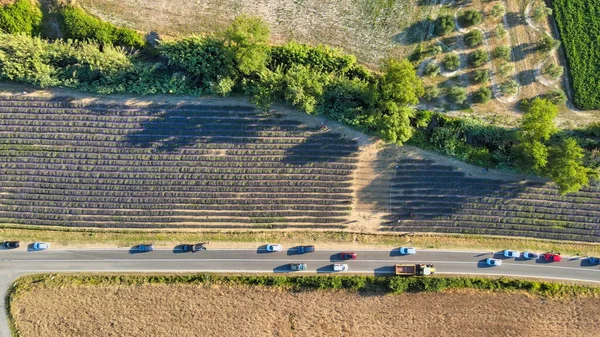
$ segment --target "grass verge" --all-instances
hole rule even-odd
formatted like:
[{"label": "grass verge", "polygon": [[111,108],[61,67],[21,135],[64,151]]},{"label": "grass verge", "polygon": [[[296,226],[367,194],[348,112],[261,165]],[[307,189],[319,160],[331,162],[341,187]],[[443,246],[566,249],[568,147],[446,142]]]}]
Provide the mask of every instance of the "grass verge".
[{"label": "grass verge", "polygon": [[27,226],[0,225],[0,240],[19,240],[25,242],[44,241],[51,242],[56,247],[100,247],[104,246],[129,247],[146,242],[165,247],[188,242],[212,241],[213,245],[225,247],[232,244],[239,246],[252,246],[269,242],[276,242],[288,245],[292,244],[318,244],[334,246],[339,245],[353,245],[376,248],[391,248],[403,245],[411,245],[419,248],[461,250],[496,250],[509,249],[540,251],[559,251],[564,254],[585,256],[600,255],[600,244],[519,238],[499,237],[475,235],[446,235],[413,233],[407,234],[390,234],[319,231],[203,231],[117,230],[83,229]]}]

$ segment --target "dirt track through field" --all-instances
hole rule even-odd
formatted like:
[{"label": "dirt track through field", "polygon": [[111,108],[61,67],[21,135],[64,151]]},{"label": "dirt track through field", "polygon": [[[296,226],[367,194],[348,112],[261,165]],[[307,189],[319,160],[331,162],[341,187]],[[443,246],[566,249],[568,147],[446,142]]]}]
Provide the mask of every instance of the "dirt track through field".
[{"label": "dirt track through field", "polygon": [[13,302],[12,308],[21,336],[78,336],[321,336],[485,336],[595,336],[599,328],[600,300],[592,298],[565,300],[544,299],[523,294],[495,293],[471,291],[375,296],[362,295],[344,292],[309,292],[293,293],[271,289],[216,287],[148,285],[136,287],[93,287],[39,288],[25,294]]}]

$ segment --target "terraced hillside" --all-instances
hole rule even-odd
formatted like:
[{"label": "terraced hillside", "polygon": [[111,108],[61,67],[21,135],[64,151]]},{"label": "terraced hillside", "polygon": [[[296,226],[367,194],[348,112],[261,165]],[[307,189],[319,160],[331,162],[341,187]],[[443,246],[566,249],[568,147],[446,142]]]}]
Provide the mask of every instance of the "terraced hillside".
[{"label": "terraced hillside", "polygon": [[0,223],[86,227],[177,228],[342,228],[351,206],[352,173],[357,161],[358,144],[336,133],[283,118],[263,115],[250,106],[157,106],[145,109],[135,109],[118,106],[82,106],[59,99],[17,98],[0,97]]},{"label": "terraced hillside", "polygon": [[407,159],[398,161],[395,175],[391,182],[389,198],[392,212],[388,217],[388,224],[383,226],[383,230],[426,232],[484,234],[600,242],[600,188],[587,188],[577,193],[564,196],[560,195],[556,188],[545,184],[526,181],[508,182],[504,180],[473,178],[449,165],[441,165],[431,160],[424,160]]}]

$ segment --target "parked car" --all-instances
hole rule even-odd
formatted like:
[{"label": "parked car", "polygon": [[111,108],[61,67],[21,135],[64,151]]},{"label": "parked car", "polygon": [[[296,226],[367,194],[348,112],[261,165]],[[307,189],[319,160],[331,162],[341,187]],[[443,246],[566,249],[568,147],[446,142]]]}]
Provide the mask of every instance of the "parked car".
[{"label": "parked car", "polygon": [[561,260],[561,258],[560,253],[547,253],[543,255],[545,261],[552,262],[560,262]]},{"label": "parked car", "polygon": [[590,257],[589,256],[588,261],[591,265],[596,265],[600,264],[600,257]]},{"label": "parked car", "polygon": [[352,252],[344,252],[340,253],[340,259],[343,260],[355,260],[357,256],[356,253]]},{"label": "parked car", "polygon": [[278,244],[267,244],[266,246],[266,250],[269,252],[278,252],[283,250],[283,249],[282,245]]},{"label": "parked car", "polygon": [[515,250],[504,250],[503,254],[505,257],[512,258],[516,258],[520,257],[520,252]]},{"label": "parked car", "polygon": [[523,257],[527,259],[537,259],[541,256],[539,254],[527,251],[523,253]]},{"label": "parked car", "polygon": [[138,246],[138,250],[141,252],[149,252],[154,250],[154,245],[152,244],[141,244]]},{"label": "parked car", "polygon": [[300,254],[311,253],[315,251],[315,247],[313,245],[309,245],[307,246],[298,246],[297,249],[297,254]]},{"label": "parked car", "polygon": [[7,241],[3,243],[3,247],[6,249],[12,249],[19,248],[20,246],[20,242],[18,241]]},{"label": "parked car", "polygon": [[192,244],[182,244],[181,246],[181,250],[184,252],[196,252],[197,250],[196,245]]},{"label": "parked car", "polygon": [[50,244],[49,243],[41,242],[35,242],[32,247],[33,247],[34,250],[46,250],[50,248]]},{"label": "parked car", "polygon": [[486,261],[487,264],[491,266],[500,266],[502,265],[502,261],[498,259],[491,258],[487,258]]},{"label": "parked car", "polygon": [[338,272],[341,271],[347,271],[348,269],[348,265],[346,264],[334,264],[333,266],[333,270]]},{"label": "parked car", "polygon": [[303,271],[307,270],[307,264],[305,263],[294,263],[290,264],[290,269],[293,271]]},{"label": "parked car", "polygon": [[415,255],[416,253],[416,249],[411,247],[401,247],[400,249],[400,253],[404,255]]}]

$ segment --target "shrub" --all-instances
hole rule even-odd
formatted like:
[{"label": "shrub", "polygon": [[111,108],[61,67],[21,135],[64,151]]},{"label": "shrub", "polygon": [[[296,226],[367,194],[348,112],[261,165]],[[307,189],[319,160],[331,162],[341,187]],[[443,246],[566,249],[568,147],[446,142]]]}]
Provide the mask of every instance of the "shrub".
[{"label": "shrub", "polygon": [[425,75],[433,77],[437,76],[440,72],[440,68],[438,64],[433,62],[430,62],[426,64],[424,71]]},{"label": "shrub", "polygon": [[504,77],[514,72],[514,66],[512,63],[506,62],[502,62],[499,67],[498,70],[499,74]]},{"label": "shrub", "polygon": [[13,4],[9,4],[1,8],[0,9],[0,29],[5,32],[11,34],[19,33],[32,34],[36,34],[40,33],[42,16],[41,10],[38,4],[30,0],[16,0]]},{"label": "shrub", "polygon": [[481,45],[483,42],[484,37],[482,32],[478,29],[474,29],[464,35],[464,40],[467,46],[472,48]]},{"label": "shrub", "polygon": [[491,10],[490,14],[494,17],[496,18],[500,18],[501,17],[505,14],[506,10],[504,6],[500,4],[496,4]]},{"label": "shrub", "polygon": [[542,73],[548,75],[550,78],[555,79],[563,75],[564,70],[563,67],[558,65],[554,63],[549,63],[544,66]]},{"label": "shrub", "polygon": [[237,69],[242,74],[247,76],[259,73],[266,68],[269,57],[267,42],[269,42],[270,34],[269,28],[263,20],[257,17],[253,17],[242,15],[235,18],[233,22],[228,26],[224,33],[226,43],[233,53]]},{"label": "shrub", "polygon": [[140,48],[144,46],[144,41],[142,37],[133,30],[126,28],[119,28],[109,23],[105,22],[86,13],[81,9],[75,7],[67,6],[60,9],[59,14],[59,19],[63,36],[68,39],[85,40],[93,40],[103,44],[109,44],[131,48]]},{"label": "shrub", "polygon": [[509,96],[517,94],[518,90],[518,83],[514,80],[509,80],[499,85],[500,90],[504,95]]},{"label": "shrub", "polygon": [[469,61],[473,67],[479,67],[488,62],[488,53],[480,49],[478,49],[469,54]]},{"label": "shrub", "polygon": [[537,47],[541,52],[545,53],[549,52],[560,45],[560,41],[556,40],[553,38],[548,34],[544,34],[544,35],[537,43]]},{"label": "shrub", "polygon": [[492,92],[489,88],[485,87],[481,87],[476,91],[474,92],[473,97],[474,101],[478,103],[485,103],[489,101],[492,97]]},{"label": "shrub", "polygon": [[542,3],[541,5],[537,6],[533,9],[531,17],[532,17],[533,21],[538,22],[538,23],[544,20],[547,16],[552,15],[552,9],[548,8]]},{"label": "shrub", "polygon": [[499,46],[494,49],[492,54],[494,58],[500,59],[506,61],[510,61],[511,53],[511,48],[507,46]]},{"label": "shrub", "polygon": [[489,73],[487,69],[479,69],[472,72],[472,81],[475,83],[481,84],[482,83],[486,83],[489,79]]},{"label": "shrub", "polygon": [[447,94],[447,96],[450,102],[458,104],[463,104],[467,99],[467,92],[465,88],[456,86],[452,86],[454,87],[449,88]]},{"label": "shrub", "polygon": [[551,90],[551,91],[541,96],[545,99],[557,105],[561,104],[565,104],[567,100],[566,94],[562,90],[558,89]]},{"label": "shrub", "polygon": [[433,86],[429,86],[425,87],[425,93],[423,98],[427,101],[431,101],[439,97],[440,95],[440,91],[438,87],[434,85]]},{"label": "shrub", "polygon": [[481,12],[474,9],[468,9],[459,15],[459,22],[461,26],[466,27],[480,24],[483,20],[483,16]]},{"label": "shrub", "polygon": [[450,15],[443,15],[438,17],[436,21],[434,30],[435,34],[439,36],[443,36],[448,34],[454,31],[455,25],[453,17]]},{"label": "shrub", "polygon": [[494,36],[498,39],[502,39],[506,36],[507,32],[503,24],[499,24],[495,27],[494,32]]},{"label": "shrub", "polygon": [[455,53],[452,53],[447,55],[443,58],[442,63],[443,66],[446,71],[453,71],[457,70],[460,66],[460,60],[459,56]]}]

